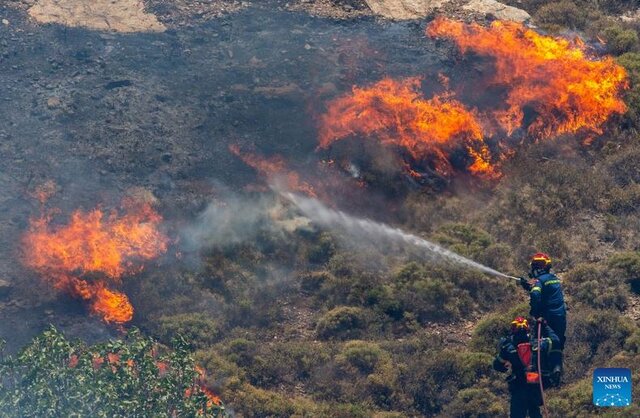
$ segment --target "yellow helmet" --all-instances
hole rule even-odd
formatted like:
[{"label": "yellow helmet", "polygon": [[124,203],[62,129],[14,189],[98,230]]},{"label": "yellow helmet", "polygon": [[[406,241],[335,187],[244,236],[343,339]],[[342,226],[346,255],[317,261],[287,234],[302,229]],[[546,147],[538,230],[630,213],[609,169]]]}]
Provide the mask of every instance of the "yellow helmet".
[{"label": "yellow helmet", "polygon": [[551,258],[545,253],[540,252],[535,254],[531,258],[530,265],[531,271],[538,270],[549,270],[551,267]]},{"label": "yellow helmet", "polygon": [[528,331],[529,329],[529,325],[527,319],[521,316],[517,316],[511,323],[511,330],[512,334],[515,334],[521,331]]}]

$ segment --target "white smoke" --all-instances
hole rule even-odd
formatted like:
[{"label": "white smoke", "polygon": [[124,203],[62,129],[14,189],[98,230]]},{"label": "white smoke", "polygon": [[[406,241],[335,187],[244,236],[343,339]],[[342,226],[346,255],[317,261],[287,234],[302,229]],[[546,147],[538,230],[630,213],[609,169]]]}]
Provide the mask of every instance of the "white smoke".
[{"label": "white smoke", "polygon": [[514,279],[515,278],[469,259],[429,241],[385,224],[366,219],[354,217],[337,210],[330,209],[317,200],[300,196],[289,192],[280,192],[282,196],[291,201],[306,216],[316,223],[330,229],[338,234],[356,241],[367,240],[371,244],[378,247],[387,244],[398,244],[415,248],[420,250],[421,258],[443,261],[447,261],[496,276]]}]

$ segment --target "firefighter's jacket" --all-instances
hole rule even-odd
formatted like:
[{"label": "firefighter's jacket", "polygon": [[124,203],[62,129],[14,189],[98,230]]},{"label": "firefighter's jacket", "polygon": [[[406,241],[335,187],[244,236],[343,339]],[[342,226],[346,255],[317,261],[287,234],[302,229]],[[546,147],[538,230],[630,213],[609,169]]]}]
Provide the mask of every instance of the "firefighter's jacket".
[{"label": "firefighter's jacket", "polygon": [[558,277],[552,273],[544,273],[536,278],[530,292],[530,299],[531,315],[535,318],[543,317],[548,318],[551,316],[566,316],[566,311],[563,293],[560,281]]}]

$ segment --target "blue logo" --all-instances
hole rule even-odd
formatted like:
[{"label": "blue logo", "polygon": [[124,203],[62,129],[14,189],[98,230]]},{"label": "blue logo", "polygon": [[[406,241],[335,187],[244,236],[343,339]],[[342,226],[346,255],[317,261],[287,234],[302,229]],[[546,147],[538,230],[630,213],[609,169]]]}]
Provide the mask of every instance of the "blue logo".
[{"label": "blue logo", "polygon": [[632,397],[632,381],[631,370],[626,368],[597,368],[593,374],[593,404],[597,406],[606,407],[622,407],[631,405]]}]

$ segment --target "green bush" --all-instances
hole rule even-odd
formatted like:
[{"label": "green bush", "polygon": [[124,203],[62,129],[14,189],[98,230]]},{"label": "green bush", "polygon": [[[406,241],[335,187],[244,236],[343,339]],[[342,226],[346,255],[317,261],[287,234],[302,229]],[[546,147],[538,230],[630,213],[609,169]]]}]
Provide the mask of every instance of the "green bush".
[{"label": "green bush", "polygon": [[336,357],[337,363],[357,369],[360,373],[369,374],[374,371],[381,361],[386,360],[388,361],[388,355],[380,348],[378,344],[361,341],[351,341],[346,343],[340,355]]},{"label": "green bush", "polygon": [[491,354],[496,354],[500,338],[509,335],[511,322],[515,317],[520,316],[528,317],[529,311],[529,304],[525,303],[516,306],[507,312],[491,314],[477,323],[472,336],[470,347],[474,350]]},{"label": "green bush", "polygon": [[468,257],[478,259],[480,256],[492,242],[492,240],[489,234],[471,225],[459,223],[454,223],[450,224],[446,224],[439,228],[433,238],[440,243],[455,252]]},{"label": "green bush", "polygon": [[640,184],[631,184],[625,187],[616,187],[611,190],[608,201],[609,207],[608,211],[615,215],[621,215],[635,213],[640,207]]},{"label": "green bush", "polygon": [[[618,57],[617,60],[627,71],[630,83],[630,87],[625,94],[625,101],[628,107],[627,116],[633,121],[637,127],[640,122],[640,54],[635,52],[628,52]],[[631,169],[635,175],[627,179],[621,178],[623,182],[640,182],[638,171],[638,167],[632,155],[623,154],[621,153],[618,157],[624,168]],[[639,151],[635,149],[630,152],[637,155]],[[610,166],[615,170],[615,165]],[[623,158],[629,158],[625,161]]]},{"label": "green bush", "polygon": [[637,31],[630,29],[625,29],[618,25],[614,25],[606,28],[603,32],[603,36],[607,42],[607,48],[612,54],[618,55],[637,50],[639,42],[640,42]]},{"label": "green bush", "polygon": [[574,2],[567,0],[549,3],[539,8],[535,14],[535,21],[545,27],[556,30],[562,28],[583,29],[587,21],[587,15],[585,9],[577,6]]},{"label": "green bush", "polygon": [[160,317],[155,325],[158,337],[163,341],[171,341],[172,338],[178,335],[182,335],[192,343],[196,348],[205,348],[217,341],[219,333],[219,327],[217,321],[204,314],[198,313],[186,313]]},{"label": "green bush", "polygon": [[366,327],[366,315],[363,309],[355,307],[343,307],[345,306],[332,309],[323,315],[319,320],[316,327],[316,333],[320,339],[349,339],[358,338]]},{"label": "green bush", "polygon": [[628,280],[640,278],[640,253],[636,252],[624,252],[622,253],[617,253],[609,258],[608,263],[609,267],[619,269],[625,276]]},{"label": "green bush", "polygon": [[597,264],[580,264],[570,271],[566,276],[564,282],[565,292],[571,295],[575,300],[595,308],[625,310],[627,303],[628,293],[624,279],[612,275],[610,270]]},{"label": "green bush", "polygon": [[300,286],[303,291],[307,293],[312,294],[320,290],[324,283],[333,280],[332,276],[329,272],[323,271],[316,272],[310,272],[303,274],[300,278]]},{"label": "green bush", "polygon": [[444,408],[443,415],[445,416],[465,418],[488,418],[500,416],[505,416],[507,413],[506,406],[506,402],[488,390],[483,388],[462,389],[449,404]]},{"label": "green bush", "polygon": [[326,233],[320,235],[319,239],[312,244],[308,249],[307,258],[311,263],[318,264],[323,264],[329,261],[336,251],[336,246],[331,235]]}]

